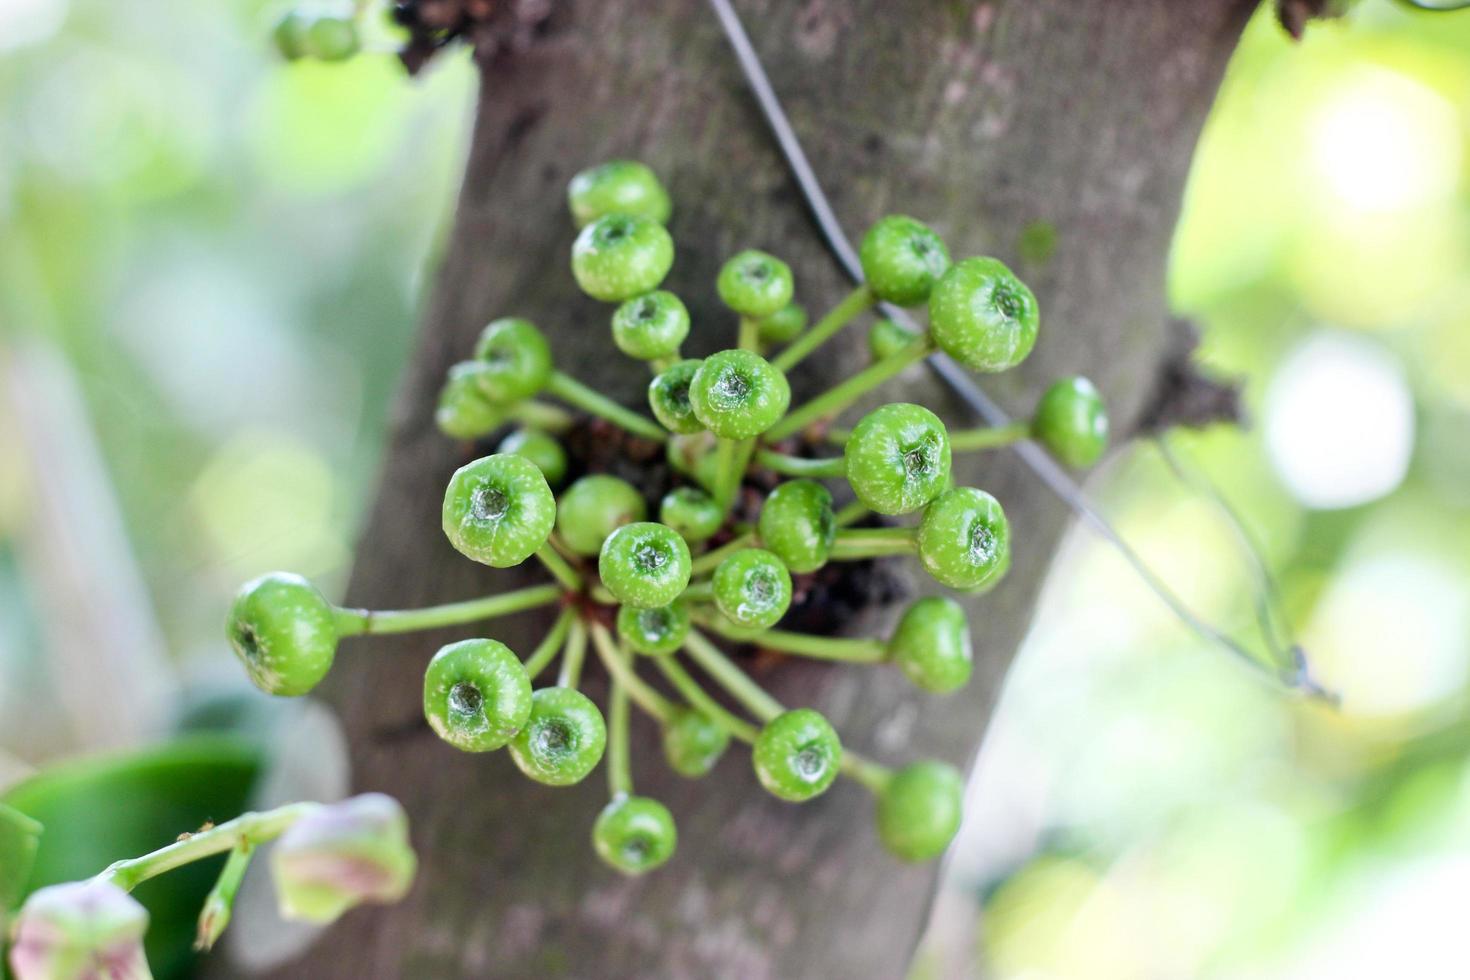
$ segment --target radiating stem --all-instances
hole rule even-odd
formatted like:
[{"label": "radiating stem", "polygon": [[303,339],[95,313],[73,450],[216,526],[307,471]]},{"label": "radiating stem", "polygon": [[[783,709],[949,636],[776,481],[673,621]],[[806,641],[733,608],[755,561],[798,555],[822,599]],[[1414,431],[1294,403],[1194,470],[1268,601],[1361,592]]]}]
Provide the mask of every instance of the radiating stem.
[{"label": "radiating stem", "polygon": [[886,647],[882,642],[871,639],[823,636],[777,630],[767,630],[751,635],[724,626],[714,616],[697,616],[702,626],[727,638],[764,648],[819,659],[860,663],[880,663],[886,659]]},{"label": "radiating stem", "polygon": [[527,426],[543,430],[555,434],[563,434],[571,428],[573,421],[573,416],[561,407],[529,399],[518,403],[510,409],[510,417]]},{"label": "radiating stem", "polygon": [[630,433],[658,442],[667,441],[668,433],[653,420],[628,409],[560,371],[553,371],[547,385],[547,391],[582,410],[605,419],[623,428]]},{"label": "radiating stem", "polygon": [[571,606],[564,608],[549,631],[524,663],[528,677],[533,681],[555,658],[561,649],[577,613]]},{"label": "radiating stem", "polygon": [[727,514],[731,508],[738,493],[755,446],[755,439],[733,440],[720,438],[717,445],[715,488],[713,495],[716,501]]},{"label": "radiating stem", "polygon": [[915,553],[916,546],[915,533],[912,528],[866,528],[862,529],[843,529],[836,534],[829,556],[831,560],[846,560]]},{"label": "radiating stem", "polygon": [[574,592],[580,591],[584,583],[582,575],[567,562],[548,541],[535,552],[536,556],[564,589]]},{"label": "radiating stem", "polygon": [[782,475],[822,479],[840,477],[846,474],[846,464],[844,457],[820,458],[799,457],[766,449],[758,449],[755,454],[755,462]]},{"label": "radiating stem", "polygon": [[576,688],[579,683],[587,645],[587,630],[581,619],[575,619],[571,624],[566,639],[557,680],[557,687]]},{"label": "radiating stem", "polygon": [[737,552],[746,548],[754,546],[757,535],[753,532],[747,532],[734,538],[720,546],[694,558],[691,567],[691,576],[698,576],[714,570],[724,559]]},{"label": "radiating stem", "polygon": [[687,601],[707,601],[713,599],[713,587],[711,581],[694,582],[687,586],[681,597]]},{"label": "radiating stem", "polygon": [[759,323],[756,319],[742,315],[739,321],[738,348],[758,353],[760,352],[759,331]]},{"label": "radiating stem", "polygon": [[893,777],[893,770],[844,747],[840,764],[842,772],[877,795],[883,792]]},{"label": "radiating stem", "polygon": [[869,509],[859,501],[855,500],[837,510],[834,516],[835,525],[839,528],[845,528],[863,519],[871,513]]},{"label": "radiating stem", "polygon": [[615,677],[611,682],[608,705],[607,774],[610,794],[614,797],[631,795],[633,788],[631,770],[629,740],[629,700],[626,686]]},{"label": "radiating stem", "polygon": [[869,391],[895,376],[933,351],[930,342],[913,343],[871,365],[793,411],[765,433],[764,438],[768,443],[774,443],[795,434],[814,422],[842,411]]},{"label": "radiating stem", "polygon": [[[786,710],[782,704],[757,685],[720,651],[697,632],[691,632],[684,646],[694,660],[737,700],[764,722]],[[732,715],[710,699],[693,679],[672,662],[664,663],[669,658],[659,658],[659,664],[674,685],[690,702],[743,741],[753,741],[759,731]],[[891,778],[892,770],[844,747],[840,765],[842,772],[875,792],[881,792]]]},{"label": "radiating stem", "polygon": [[711,697],[703,688],[672,656],[653,658],[656,665],[679,693],[691,706],[725,729],[734,737],[746,742],[752,742],[758,733],[758,728],[730,712]]},{"label": "radiating stem", "polygon": [[244,814],[210,829],[187,835],[180,840],[143,856],[116,862],[97,875],[94,880],[109,882],[129,891],[142,882],[184,865],[231,850],[244,842],[254,845],[276,838],[301,817],[321,806],[317,803],[293,803],[268,811]]},{"label": "radiating stem", "polygon": [[623,685],[634,702],[663,725],[669,722],[676,716],[677,706],[639,678],[626,651],[619,650],[605,627],[594,621],[590,627],[593,644],[598,656],[611,676]]},{"label": "radiating stem", "polygon": [[475,622],[551,604],[562,598],[563,589],[555,585],[540,585],[481,598],[412,610],[372,610],[337,608],[334,614],[338,635],[345,636],[363,634],[383,634],[400,633]]},{"label": "radiating stem", "polygon": [[957,452],[982,450],[1003,447],[1028,438],[1030,434],[1030,424],[1025,421],[1018,421],[1004,426],[977,428],[951,431],[949,435],[952,450]]},{"label": "radiating stem", "polygon": [[764,722],[772,719],[784,710],[779,702],[746,674],[720,650],[699,632],[691,630],[684,643],[684,648],[699,666],[746,709]]},{"label": "radiating stem", "polygon": [[850,293],[828,313],[797,338],[771,362],[774,366],[784,371],[788,371],[863,312],[871,308],[877,300],[868,285],[860,285]]}]

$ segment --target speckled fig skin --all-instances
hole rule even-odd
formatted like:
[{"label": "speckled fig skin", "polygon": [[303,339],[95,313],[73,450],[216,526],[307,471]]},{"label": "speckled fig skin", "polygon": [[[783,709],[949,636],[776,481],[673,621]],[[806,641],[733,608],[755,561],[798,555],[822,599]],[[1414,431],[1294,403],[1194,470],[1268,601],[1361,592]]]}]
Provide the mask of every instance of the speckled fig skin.
[{"label": "speckled fig skin", "polygon": [[838,735],[824,716],[808,707],[783,712],[767,724],[757,736],[752,751],[753,767],[763,787],[778,798],[791,802],[804,802],[826,791],[838,775],[842,756],[842,748]]},{"label": "speckled fig skin", "polygon": [[965,782],[955,767],[940,762],[926,761],[909,764],[895,773],[876,800],[876,817],[879,836],[886,849],[895,856],[910,863],[932,860],[943,854],[960,826]]},{"label": "speckled fig skin", "polygon": [[790,267],[778,258],[758,250],[744,250],[724,262],[717,279],[717,290],[722,301],[735,312],[750,318],[762,318],[778,313],[791,302],[794,291],[794,280]]},{"label": "speckled fig skin", "polygon": [[731,737],[726,729],[695,709],[679,708],[663,730],[663,747],[666,760],[672,769],[680,775],[690,778],[702,777],[710,772],[728,747]]},{"label": "speckled fig skin", "polygon": [[674,243],[664,227],[653,220],[612,213],[600,218],[583,228],[574,242],[572,252],[572,270],[579,287],[590,296],[601,301],[620,303],[658,288],[671,268],[674,256]]},{"label": "speckled fig skin", "polygon": [[519,455],[531,461],[541,470],[549,485],[553,487],[561,483],[566,474],[569,463],[565,449],[553,436],[536,429],[521,428],[509,433],[497,447],[497,452]]},{"label": "speckled fig skin", "polygon": [[1038,403],[1032,422],[1032,433],[1055,457],[1069,467],[1084,468],[1096,463],[1106,449],[1109,436],[1109,422],[1101,395],[1090,381],[1083,377],[1075,376],[1058,380],[1047,389]]},{"label": "speckled fig skin", "polygon": [[514,763],[526,776],[545,785],[564,786],[578,783],[593,770],[601,759],[606,747],[606,723],[600,711],[592,701],[575,689],[563,687],[546,687],[533,692],[531,714],[524,726],[508,746]]},{"label": "speckled fig skin", "polygon": [[973,653],[968,621],[962,606],[947,597],[931,596],[918,599],[905,611],[887,645],[888,656],[915,686],[934,693],[949,693],[963,687],[972,675]]},{"label": "speckled fig skin", "polygon": [[1034,295],[1004,264],[992,258],[976,257],[963,260],[950,267],[934,287],[929,302],[931,336],[939,348],[971,370],[987,373],[1001,372],[1016,366],[1027,357],[1035,344],[1039,323],[1038,305]]},{"label": "speckled fig skin", "polygon": [[442,512],[442,529],[454,547],[469,558],[494,567],[511,567],[525,560],[545,544],[556,518],[556,503],[545,477],[536,465],[522,456],[501,453],[481,458],[463,466],[453,474],[446,489]]},{"label": "speckled fig skin", "polygon": [[599,557],[599,575],[604,584],[621,603],[645,609],[668,605],[676,600],[688,585],[692,562],[688,545],[676,531],[664,525],[652,522],[637,522],[618,528],[604,542]]},{"label": "speckled fig skin", "polygon": [[449,370],[446,382],[440,391],[435,412],[435,423],[441,432],[453,439],[472,440],[485,436],[503,424],[509,418],[507,409],[492,402],[486,397],[480,385],[479,376],[489,370],[488,365],[479,361],[468,361],[453,365]]},{"label": "speckled fig skin", "polygon": [[793,340],[804,330],[808,323],[808,311],[799,303],[791,302],[776,312],[759,319],[758,328],[758,335],[761,341],[772,344],[788,343]]},{"label": "speckled fig skin", "polygon": [[331,668],[339,639],[333,607],[309,581],[292,573],[273,572],[246,583],[235,597],[227,623],[228,640],[255,685],[267,693],[280,696],[301,696],[315,687]]},{"label": "speckled fig skin", "polygon": [[575,554],[587,557],[599,554],[606,538],[620,526],[645,520],[646,516],[646,503],[642,496],[632,485],[621,479],[603,474],[594,474],[580,478],[563,491],[557,505],[556,529],[561,541]]},{"label": "speckled fig skin", "polygon": [[705,431],[704,425],[695,414],[689,395],[690,386],[703,361],[699,359],[686,359],[673,364],[653,378],[649,385],[648,396],[650,408],[658,422],[673,433],[687,435]]},{"label": "speckled fig skin", "polygon": [[748,629],[764,629],[774,625],[787,612],[792,596],[792,584],[789,571],[779,557],[765,549],[749,548],[737,552],[720,563],[711,579],[716,604],[727,619],[738,626]]},{"label": "speckled fig skin", "polygon": [[599,814],[594,824],[592,838],[594,849],[606,864],[627,875],[636,876],[659,867],[672,857],[677,847],[677,831],[673,817],[663,803],[648,797],[620,795],[608,803]]},{"label": "speckled fig skin", "polygon": [[844,449],[847,480],[863,505],[880,514],[895,515],[910,513],[924,507],[947,486],[951,467],[951,451],[946,428],[936,415],[921,406],[905,403],[895,403],[874,409],[855,426]]},{"label": "speckled fig skin", "polygon": [[917,535],[919,557],[926,570],[940,583],[954,589],[967,590],[983,587],[1003,571],[1009,549],[1009,526],[999,502],[988,493],[971,487],[960,487],[949,490],[934,500],[925,510]]},{"label": "speckled fig skin", "polygon": [[815,571],[826,563],[837,531],[831,493],[826,487],[812,480],[799,479],[784,482],[771,491],[764,503],[759,516],[758,527],[761,543],[781,560],[791,572],[804,573]]},{"label": "speckled fig skin", "polygon": [[865,234],[860,247],[860,259],[866,283],[881,300],[905,307],[917,306],[928,300],[933,286],[950,266],[950,255],[942,239],[926,225],[908,216],[890,215],[879,220]]},{"label": "speckled fig skin", "polygon": [[575,225],[580,228],[610,214],[621,214],[648,219],[665,226],[671,217],[672,203],[668,193],[652,170],[642,162],[622,160],[609,162],[580,171],[570,181],[568,187],[568,203]]},{"label": "speckled fig skin", "polygon": [[722,438],[743,439],[758,435],[776,423],[788,410],[791,394],[789,384],[784,374],[759,355],[746,350],[732,349],[712,354],[704,360],[695,373],[689,388],[689,399],[696,417],[711,431]]},{"label": "speckled fig skin", "polygon": [[426,719],[439,737],[460,750],[468,752],[492,751],[504,747],[526,722],[531,711],[532,691],[530,680],[519,658],[505,644],[489,639],[469,639],[443,646],[430,661],[424,675],[423,704]]},{"label": "speckled fig skin", "polygon": [[687,336],[690,328],[690,316],[684,303],[673,293],[661,289],[626,300],[615,312],[611,322],[612,335],[615,345],[628,356],[643,360],[674,356]]},{"label": "speckled fig skin", "polygon": [[724,512],[708,493],[695,487],[677,487],[661,499],[659,517],[661,522],[674,528],[688,542],[692,544],[703,542],[715,534],[723,524]]},{"label": "speckled fig skin", "polygon": [[667,605],[650,608],[641,608],[625,605],[619,608],[616,618],[616,626],[619,636],[636,652],[651,656],[665,656],[673,653],[681,647],[691,628],[691,615],[685,603],[681,599]]},{"label": "speckled fig skin", "polygon": [[879,318],[873,322],[868,333],[868,347],[871,358],[875,361],[882,360],[903,349],[909,344],[919,340],[920,336],[887,318]]},{"label": "speckled fig skin", "polygon": [[475,346],[475,359],[487,366],[475,376],[481,391],[492,402],[498,404],[512,404],[534,396],[546,386],[553,370],[552,355],[545,337],[535,325],[523,318],[509,317],[494,320],[484,328]]}]

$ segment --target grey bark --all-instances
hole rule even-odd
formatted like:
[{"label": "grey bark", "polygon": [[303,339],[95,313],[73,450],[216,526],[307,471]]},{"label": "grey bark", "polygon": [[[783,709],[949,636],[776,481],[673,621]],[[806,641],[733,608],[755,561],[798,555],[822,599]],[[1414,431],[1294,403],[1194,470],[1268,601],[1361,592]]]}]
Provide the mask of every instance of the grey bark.
[{"label": "grey bark", "polygon": [[[989,253],[1012,262],[1040,296],[1044,324],[1037,351],[1018,372],[985,381],[1002,403],[1022,414],[1051,377],[1086,372],[1107,394],[1119,431],[1129,431],[1165,353],[1165,259],[1197,134],[1252,3],[1241,0],[999,0],[991,3],[749,0],[738,6],[844,223],[856,231],[891,209],[931,221],[958,254]],[[679,855],[661,872],[630,882],[600,866],[587,839],[606,792],[600,773],[574,789],[547,789],[522,779],[504,754],[464,756],[439,743],[421,723],[421,671],[439,642],[474,631],[352,641],[325,688],[348,728],[358,788],[390,791],[406,803],[424,866],[413,894],[401,906],[351,914],[290,972],[295,976],[901,977],[924,921],[937,868],[900,866],[877,848],[866,792],[846,781],[807,806],[783,805],[759,791],[744,753],[732,750],[711,779],[685,782],[664,767],[651,725],[634,723],[635,782],[670,806],[680,825]],[[646,373],[615,355],[606,326],[610,310],[577,294],[567,268],[572,231],[562,193],[576,169],[611,157],[643,158],[665,178],[677,205],[671,228],[680,251],[669,283],[694,311],[693,355],[731,345],[734,327],[711,288],[719,261],[741,247],[764,247],[786,257],[797,271],[800,298],[819,309],[847,288],[817,238],[706,7],[695,0],[567,0],[532,49],[487,67],[456,224],[398,401],[381,486],[361,541],[349,602],[398,607],[463,598],[541,578],[537,568],[492,573],[456,555],[438,532],[442,488],[462,453],[432,429],[432,402],[448,364],[467,355],[478,329],[493,315],[527,315],[549,332],[561,367],[639,405]],[[849,745],[892,763],[933,756],[966,766],[972,759],[1067,513],[1011,457],[967,459],[957,477],[995,492],[1014,523],[1014,566],[1000,589],[970,604],[979,666],[968,689],[947,699],[920,695],[892,671],[788,662],[759,664],[760,677],[783,701],[825,710]],[[861,363],[863,345],[856,330],[792,378],[799,398]],[[883,393],[965,417],[927,374],[916,368]],[[550,617],[530,615],[488,629],[525,653]],[[1021,261],[1023,232],[1040,242],[1054,229],[1052,254]],[[594,666],[586,686],[598,698],[603,680]]]}]

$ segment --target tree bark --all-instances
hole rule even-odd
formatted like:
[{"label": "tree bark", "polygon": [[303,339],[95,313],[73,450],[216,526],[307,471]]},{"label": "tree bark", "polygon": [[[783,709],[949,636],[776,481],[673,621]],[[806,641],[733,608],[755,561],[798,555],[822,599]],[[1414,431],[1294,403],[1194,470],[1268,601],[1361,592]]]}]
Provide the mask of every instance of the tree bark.
[{"label": "tree bark", "polygon": [[[855,233],[889,210],[931,221],[958,256],[985,252],[1008,260],[1038,294],[1044,319],[1038,348],[1021,370],[984,381],[1003,404],[1024,414],[1048,379],[1072,371],[1093,377],[1108,398],[1117,430],[1128,431],[1165,355],[1165,261],[1193,148],[1230,53],[1255,4],[1246,0],[1002,0],[986,3],[749,0],[738,7],[842,220]],[[660,872],[629,881],[602,867],[590,849],[589,828],[606,795],[601,772],[574,789],[548,789],[521,778],[505,754],[465,756],[438,742],[421,721],[421,677],[428,656],[455,633],[351,640],[325,689],[350,734],[357,787],[394,793],[409,809],[423,872],[406,903],[350,915],[289,973],[296,976],[902,977],[926,914],[937,868],[900,866],[877,847],[868,794],[846,781],[804,807],[780,803],[759,790],[745,752],[733,748],[711,778],[687,782],[666,770],[652,726],[634,721],[634,772],[639,791],[666,801],[680,825],[679,854]],[[733,344],[734,322],[714,298],[717,264],[742,246],[774,250],[797,270],[799,297],[818,313],[848,288],[818,238],[708,9],[694,0],[566,0],[532,48],[487,67],[457,220],[394,415],[392,441],[349,593],[352,605],[401,607],[467,597],[545,577],[536,567],[494,573],[456,555],[438,530],[443,486],[464,453],[434,431],[431,406],[448,365],[467,356],[479,328],[494,315],[528,315],[549,334],[561,367],[640,407],[647,373],[614,352],[607,327],[610,310],[577,294],[567,264],[573,235],[563,191],[574,171],[609,157],[646,160],[671,187],[678,257],[668,285],[688,301],[696,324],[687,348],[696,356]],[[970,764],[1067,514],[1008,453],[964,460],[956,479],[992,490],[1014,524],[1014,565],[1001,588],[970,603],[978,665],[969,688],[945,699],[922,695],[891,670],[785,662],[755,664],[761,680],[783,701],[826,711],[849,746],[895,764],[924,756]],[[792,377],[798,400],[860,365],[865,347],[854,330]],[[966,414],[921,367],[885,389],[882,400],[918,400],[957,422]],[[530,615],[484,628],[525,654],[550,616]],[[853,628],[882,628],[894,611],[874,610]],[[600,699],[604,680],[593,666],[585,686]]]}]

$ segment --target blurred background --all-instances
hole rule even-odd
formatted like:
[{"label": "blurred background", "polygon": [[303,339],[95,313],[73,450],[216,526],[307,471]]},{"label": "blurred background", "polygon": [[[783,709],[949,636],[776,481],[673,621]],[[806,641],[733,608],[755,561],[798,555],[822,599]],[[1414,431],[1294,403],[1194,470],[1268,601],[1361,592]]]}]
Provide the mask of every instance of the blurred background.
[{"label": "blurred background", "polygon": [[[1341,711],[1281,697],[1182,628],[1088,530],[1069,535],[987,743],[916,977],[961,977],[983,961],[1002,979],[1463,977],[1460,919],[1470,881],[1470,182],[1470,16],[1412,14],[1386,0],[1364,0],[1348,21],[1315,27],[1294,46],[1264,13],[1251,25],[1201,145],[1172,262],[1174,303],[1202,326],[1204,363],[1244,381],[1250,425],[1171,437],[1172,452],[1220,486],[1260,542],[1284,611],[1322,682],[1342,694]],[[56,758],[145,742],[165,724],[209,728],[243,683],[221,636],[221,615],[238,583],[266,570],[291,567],[339,593],[376,470],[393,387],[454,197],[475,79],[464,52],[444,56],[411,83],[388,54],[285,66],[269,54],[267,4],[0,0],[0,732],[0,791]],[[1213,499],[1174,476],[1153,443],[1115,453],[1093,479],[1104,509],[1199,613],[1248,635],[1261,583]],[[112,839],[80,872],[119,857]],[[165,760],[185,772],[198,755]]]}]

